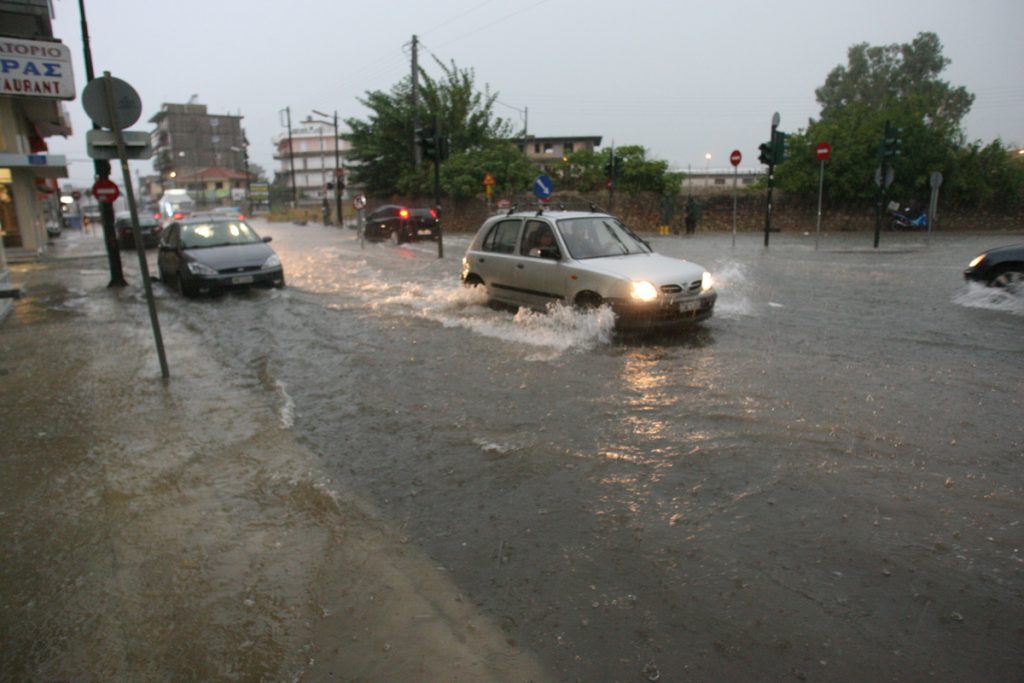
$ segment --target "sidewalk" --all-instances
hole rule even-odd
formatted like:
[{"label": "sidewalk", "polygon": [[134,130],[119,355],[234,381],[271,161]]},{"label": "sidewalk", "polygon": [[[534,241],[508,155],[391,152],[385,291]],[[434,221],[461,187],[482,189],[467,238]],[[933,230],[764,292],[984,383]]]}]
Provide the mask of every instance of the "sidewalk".
[{"label": "sidewalk", "polygon": [[25,291],[0,326],[0,512],[4,562],[0,571],[0,642],[0,680],[207,681],[233,680],[362,681],[548,681],[537,661],[507,641],[501,629],[464,600],[448,576],[342,483],[332,481],[283,417],[280,395],[230,373],[204,352],[194,330],[180,318],[187,307],[168,306],[161,319],[167,354],[175,360],[170,381],[162,382],[134,260],[126,251],[122,258],[131,288],[108,288],[109,272],[101,239],[84,235],[56,244],[50,254],[10,263],[12,282]]}]

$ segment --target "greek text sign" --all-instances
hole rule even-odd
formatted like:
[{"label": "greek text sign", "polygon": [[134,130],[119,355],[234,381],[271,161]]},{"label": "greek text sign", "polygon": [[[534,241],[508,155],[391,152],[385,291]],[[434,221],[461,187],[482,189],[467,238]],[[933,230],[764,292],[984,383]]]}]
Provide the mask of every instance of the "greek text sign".
[{"label": "greek text sign", "polygon": [[71,53],[68,47],[60,43],[53,42],[22,40],[0,36],[0,95],[73,100],[76,96],[73,74]]}]

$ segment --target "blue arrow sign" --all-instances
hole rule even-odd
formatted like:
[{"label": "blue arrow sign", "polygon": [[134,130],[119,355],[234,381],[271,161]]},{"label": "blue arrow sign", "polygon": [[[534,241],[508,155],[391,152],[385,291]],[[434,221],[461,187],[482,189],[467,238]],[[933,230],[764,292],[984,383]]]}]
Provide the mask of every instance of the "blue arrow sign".
[{"label": "blue arrow sign", "polygon": [[533,186],[534,194],[539,198],[544,199],[551,196],[553,189],[553,183],[550,177],[546,175],[540,175],[535,180]]}]

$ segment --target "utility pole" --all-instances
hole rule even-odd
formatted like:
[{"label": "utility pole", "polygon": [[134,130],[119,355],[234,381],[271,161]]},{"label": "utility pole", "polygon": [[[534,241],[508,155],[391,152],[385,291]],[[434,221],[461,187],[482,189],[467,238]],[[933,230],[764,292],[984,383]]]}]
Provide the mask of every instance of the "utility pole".
[{"label": "utility pole", "polygon": [[[101,219],[110,272],[110,280],[107,287],[123,287],[128,285],[124,278],[119,248],[114,229],[114,218],[113,203],[99,202]],[[87,23],[84,4],[84,0],[79,0],[81,26],[87,81],[92,82],[95,77],[93,68]],[[98,159],[94,161],[95,177],[96,181],[109,179],[111,168],[109,161]],[[93,129],[100,128],[94,121]]]},{"label": "utility pole", "polygon": [[414,161],[417,166],[422,162],[422,152],[418,143],[416,131],[419,129],[419,99],[418,76],[418,39],[415,33],[412,37],[411,62],[411,72],[413,120],[413,141]]},{"label": "utility pole", "polygon": [[297,198],[296,179],[294,163],[294,154],[292,130],[290,112],[290,107],[286,107],[285,111],[287,119],[288,141],[288,150],[290,171],[292,196],[292,209],[296,208],[297,204]]}]

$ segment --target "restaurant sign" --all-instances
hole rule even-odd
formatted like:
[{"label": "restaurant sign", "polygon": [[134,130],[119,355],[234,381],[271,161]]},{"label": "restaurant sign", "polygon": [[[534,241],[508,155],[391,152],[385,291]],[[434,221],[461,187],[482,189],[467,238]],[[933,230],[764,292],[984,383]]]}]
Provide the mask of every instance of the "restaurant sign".
[{"label": "restaurant sign", "polygon": [[72,100],[76,97],[71,54],[68,47],[58,42],[24,40],[0,36],[0,95]]}]

